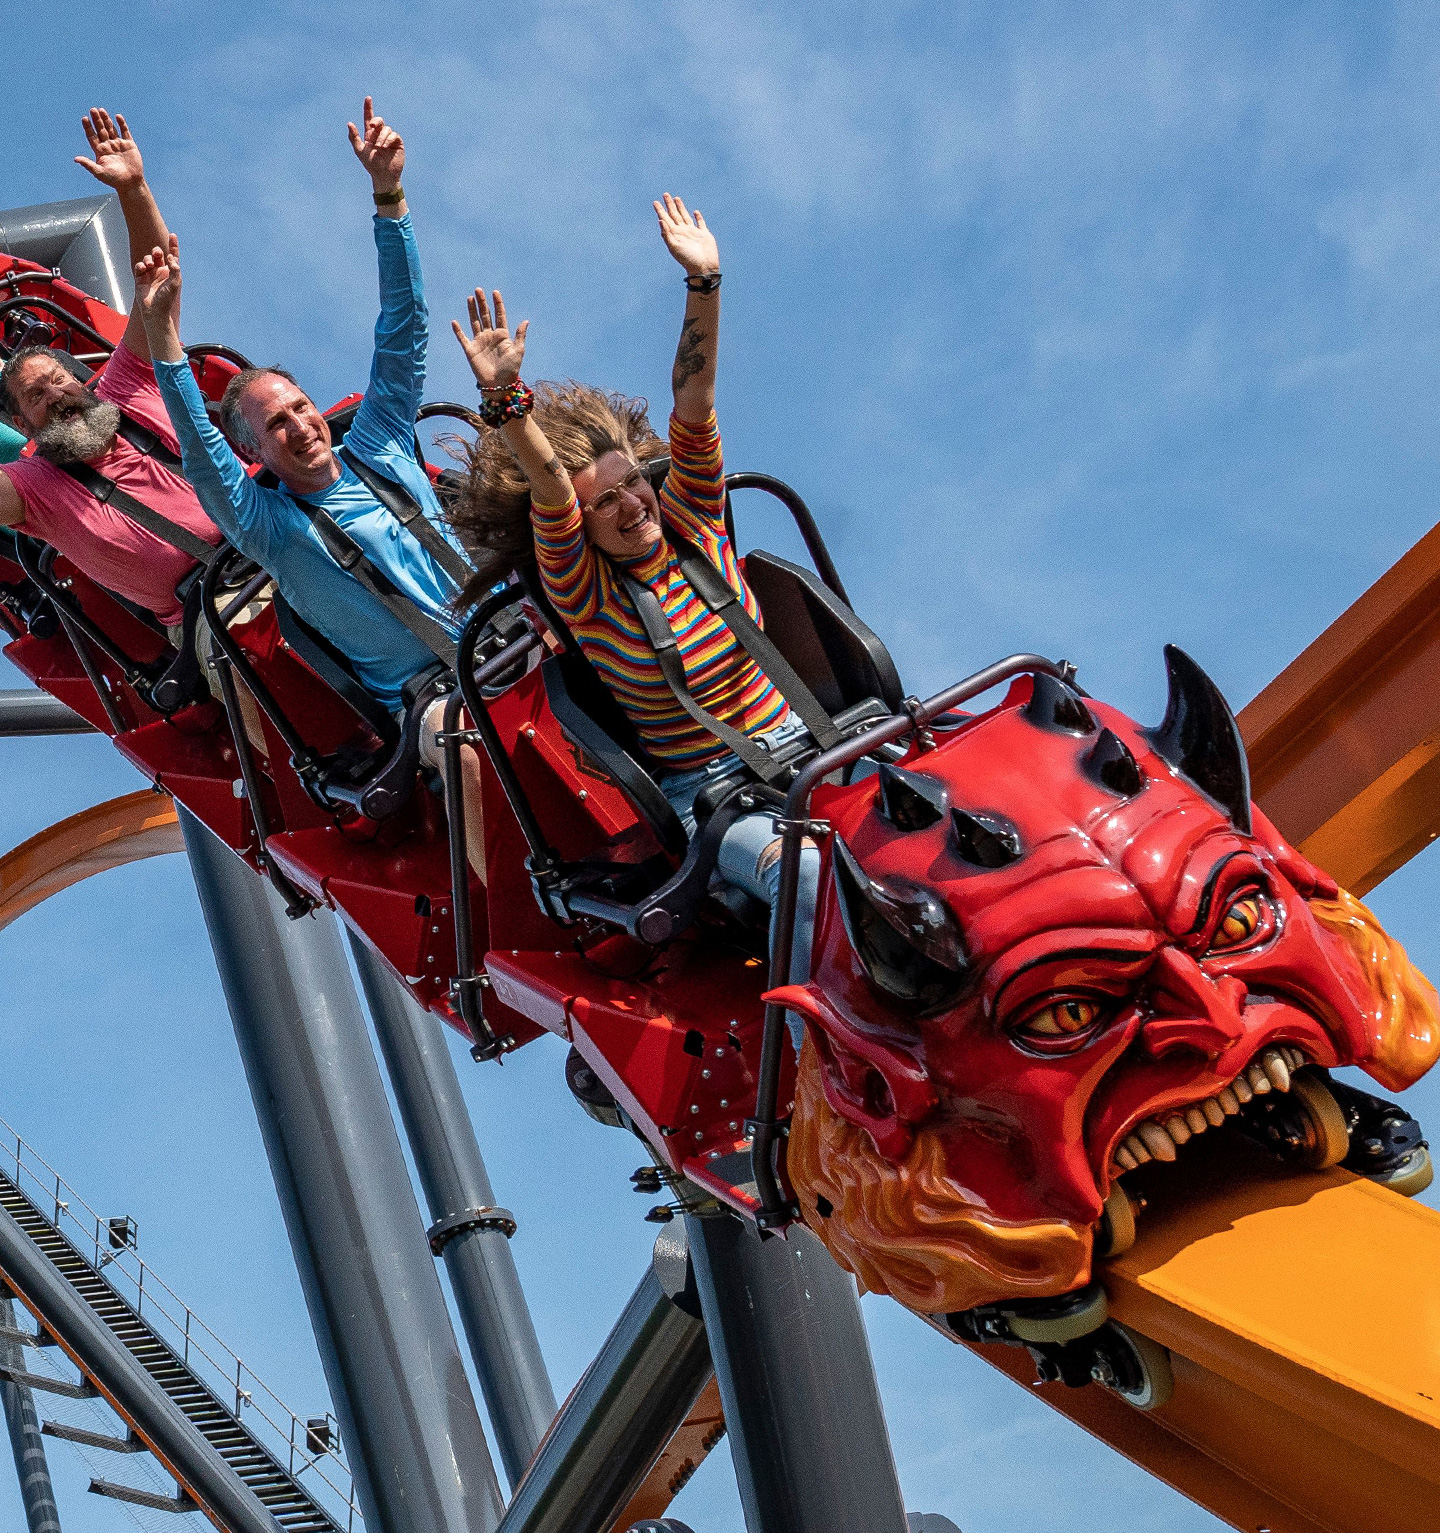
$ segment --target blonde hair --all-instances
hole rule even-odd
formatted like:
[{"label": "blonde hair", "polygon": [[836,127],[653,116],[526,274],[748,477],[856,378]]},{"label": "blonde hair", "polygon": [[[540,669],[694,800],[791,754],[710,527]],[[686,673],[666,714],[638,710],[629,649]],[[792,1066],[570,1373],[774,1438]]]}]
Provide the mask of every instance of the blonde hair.
[{"label": "blonde hair", "polygon": [[[449,509],[449,518],[477,571],[459,600],[470,604],[531,556],[530,492],[526,479],[499,431],[486,429],[462,452],[466,476]],[[643,463],[664,455],[668,449],[649,421],[647,400],[600,390],[571,380],[563,383],[535,383],[532,416],[544,433],[561,465],[572,475],[612,451],[620,451]]]}]

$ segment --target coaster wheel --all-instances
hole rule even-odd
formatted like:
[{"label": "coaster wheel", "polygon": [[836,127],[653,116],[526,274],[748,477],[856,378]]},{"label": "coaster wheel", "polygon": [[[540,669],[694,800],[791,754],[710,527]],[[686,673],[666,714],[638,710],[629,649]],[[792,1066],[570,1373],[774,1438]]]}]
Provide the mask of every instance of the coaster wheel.
[{"label": "coaster wheel", "polygon": [[1173,1395],[1174,1379],[1170,1355],[1165,1347],[1117,1322],[1112,1322],[1104,1354],[1110,1376],[1103,1385],[1138,1410],[1149,1411],[1164,1405]]},{"label": "coaster wheel", "polygon": [[1134,1205],[1123,1187],[1118,1182],[1113,1185],[1104,1205],[1101,1219],[1096,1234],[1096,1254],[1107,1258],[1121,1255],[1133,1248],[1136,1238],[1136,1217]]},{"label": "coaster wheel", "polygon": [[1288,1105],[1294,1109],[1292,1116],[1301,1141],[1289,1150],[1289,1156],[1309,1169],[1324,1169],[1337,1165],[1349,1152],[1349,1130],[1345,1113],[1323,1080],[1313,1074],[1301,1073],[1292,1078]]},{"label": "coaster wheel", "polygon": [[1414,1197],[1428,1188],[1434,1179],[1434,1166],[1428,1148],[1422,1144],[1396,1166],[1388,1171],[1373,1173],[1370,1179],[1405,1197]]}]

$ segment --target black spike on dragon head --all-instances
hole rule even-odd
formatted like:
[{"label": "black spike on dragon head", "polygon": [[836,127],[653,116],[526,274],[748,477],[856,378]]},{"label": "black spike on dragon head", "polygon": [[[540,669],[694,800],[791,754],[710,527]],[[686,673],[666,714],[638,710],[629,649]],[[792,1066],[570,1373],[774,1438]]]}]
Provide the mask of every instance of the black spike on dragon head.
[{"label": "black spike on dragon head", "polygon": [[1249,769],[1240,729],[1223,695],[1202,668],[1190,656],[1172,644],[1164,649],[1169,690],[1166,712],[1160,724],[1143,732],[1154,750],[1225,810],[1237,828],[1248,835],[1252,828]]}]

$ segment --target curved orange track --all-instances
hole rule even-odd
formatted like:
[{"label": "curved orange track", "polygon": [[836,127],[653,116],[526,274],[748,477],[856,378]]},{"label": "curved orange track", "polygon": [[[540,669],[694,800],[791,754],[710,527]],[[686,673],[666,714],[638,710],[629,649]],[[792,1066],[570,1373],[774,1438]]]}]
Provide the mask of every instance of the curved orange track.
[{"label": "curved orange track", "polygon": [[94,874],[149,857],[184,850],[173,801],[150,790],[142,790],[84,810],[44,830],[0,858],[0,930],[46,898]]}]

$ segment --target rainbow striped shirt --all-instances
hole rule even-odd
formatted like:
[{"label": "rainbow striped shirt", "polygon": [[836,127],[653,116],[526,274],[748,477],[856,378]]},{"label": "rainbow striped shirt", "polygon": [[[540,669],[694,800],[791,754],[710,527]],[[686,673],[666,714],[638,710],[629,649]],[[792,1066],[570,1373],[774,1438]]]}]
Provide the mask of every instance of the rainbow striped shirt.
[{"label": "rainbow striped shirt", "polygon": [[[723,754],[726,748],[684,712],[665,681],[636,610],[611,560],[585,541],[580,510],[573,494],[563,507],[532,506],[532,524],[540,574],[552,602],[633,723],[647,751],[668,770],[688,770]],[[784,698],[738,643],[723,622],[705,606],[682,573],[669,543],[663,536],[649,554],[626,566],[626,573],[648,585],[656,594],[677,639],[691,693],[705,709],[751,736],[779,726],[790,713]],[[659,498],[663,524],[697,547],[719,569],[757,623],[764,620],[741,570],[724,523],[725,492],[721,445],[714,414],[703,425],[693,426],[672,415],[668,428],[672,465]]]}]

